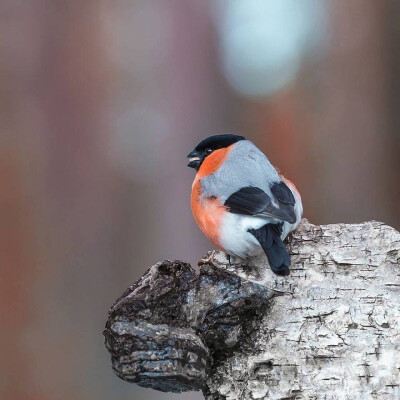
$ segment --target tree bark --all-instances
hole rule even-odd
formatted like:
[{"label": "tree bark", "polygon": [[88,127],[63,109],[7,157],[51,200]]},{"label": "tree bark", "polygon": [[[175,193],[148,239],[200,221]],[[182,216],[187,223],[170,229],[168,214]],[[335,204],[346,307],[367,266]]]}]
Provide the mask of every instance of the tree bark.
[{"label": "tree bark", "polygon": [[189,265],[179,261],[158,263],[119,298],[110,310],[105,332],[106,345],[112,357],[113,368],[120,378],[162,391],[202,390],[206,399],[221,400],[246,399],[400,399],[400,234],[391,227],[375,221],[351,225],[340,224],[316,226],[304,221],[289,238],[287,245],[292,257],[291,276],[282,278],[273,275],[263,258],[254,261],[252,266],[241,265],[234,260],[228,261],[223,252],[212,252],[200,262],[199,276]]}]

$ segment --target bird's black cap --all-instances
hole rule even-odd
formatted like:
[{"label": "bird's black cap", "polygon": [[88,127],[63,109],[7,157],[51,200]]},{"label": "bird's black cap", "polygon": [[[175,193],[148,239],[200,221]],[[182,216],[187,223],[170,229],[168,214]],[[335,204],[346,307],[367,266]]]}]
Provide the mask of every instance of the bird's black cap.
[{"label": "bird's black cap", "polygon": [[242,140],[246,140],[245,137],[237,135],[231,134],[222,134],[210,136],[203,140],[196,146],[195,151],[202,151],[208,148],[214,150],[228,147],[233,144],[237,142]]}]

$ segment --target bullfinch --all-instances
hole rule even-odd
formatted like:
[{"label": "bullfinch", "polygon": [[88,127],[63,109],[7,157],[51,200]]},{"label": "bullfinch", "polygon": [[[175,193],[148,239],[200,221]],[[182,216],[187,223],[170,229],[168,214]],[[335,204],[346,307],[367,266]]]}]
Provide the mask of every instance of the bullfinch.
[{"label": "bullfinch", "polygon": [[267,158],[253,143],[242,136],[230,134],[209,136],[202,141],[188,154],[189,166],[197,171],[192,187],[191,206],[194,217],[201,230],[216,246],[232,256],[247,259],[257,256],[262,252],[266,254],[272,271],[278,275],[288,275],[291,262],[290,256],[283,242],[287,235],[297,227],[301,219],[303,209],[300,195],[292,182],[280,175]]}]

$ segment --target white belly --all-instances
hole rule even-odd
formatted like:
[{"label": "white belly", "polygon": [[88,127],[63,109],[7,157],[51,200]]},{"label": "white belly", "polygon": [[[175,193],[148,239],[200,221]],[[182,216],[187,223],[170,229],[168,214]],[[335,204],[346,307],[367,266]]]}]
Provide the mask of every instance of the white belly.
[{"label": "white belly", "polygon": [[256,238],[252,234],[247,231],[250,229],[258,229],[268,223],[268,219],[243,215],[227,213],[227,215],[224,219],[221,231],[220,242],[222,246],[228,254],[244,258],[252,257],[262,252],[262,248]]}]

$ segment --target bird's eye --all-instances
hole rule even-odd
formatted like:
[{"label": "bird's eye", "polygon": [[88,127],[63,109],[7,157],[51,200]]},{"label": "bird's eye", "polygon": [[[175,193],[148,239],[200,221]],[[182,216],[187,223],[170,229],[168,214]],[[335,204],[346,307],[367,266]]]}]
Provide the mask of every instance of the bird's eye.
[{"label": "bird's eye", "polygon": [[205,148],[205,153],[206,155],[210,155],[213,151],[212,149],[208,148],[206,150]]}]

